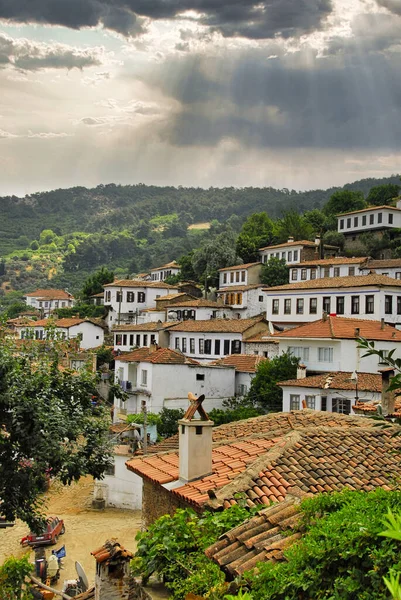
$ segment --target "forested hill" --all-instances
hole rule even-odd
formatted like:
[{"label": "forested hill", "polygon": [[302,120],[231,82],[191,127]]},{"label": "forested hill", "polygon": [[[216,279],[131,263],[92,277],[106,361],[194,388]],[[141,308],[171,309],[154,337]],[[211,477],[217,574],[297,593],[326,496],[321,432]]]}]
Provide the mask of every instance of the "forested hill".
[{"label": "forested hill", "polygon": [[[84,232],[119,231],[133,226],[137,227],[141,220],[149,222],[153,217],[176,213],[181,223],[188,224],[216,220],[223,222],[233,215],[243,219],[251,213],[265,211],[272,218],[280,217],[286,211],[293,209],[300,213],[315,208],[320,208],[337,188],[301,192],[285,189],[279,190],[272,188],[211,188],[207,190],[196,188],[147,186],[143,184],[128,186],[109,184],[90,189],[78,187],[34,194],[21,198],[14,196],[0,198],[1,213],[0,226],[0,256],[24,247],[31,241],[38,238],[42,229],[51,229],[59,235],[63,235],[78,231]],[[372,186],[384,183],[399,183],[399,176],[382,179],[367,179],[348,184],[343,188],[362,191],[365,195]]]}]

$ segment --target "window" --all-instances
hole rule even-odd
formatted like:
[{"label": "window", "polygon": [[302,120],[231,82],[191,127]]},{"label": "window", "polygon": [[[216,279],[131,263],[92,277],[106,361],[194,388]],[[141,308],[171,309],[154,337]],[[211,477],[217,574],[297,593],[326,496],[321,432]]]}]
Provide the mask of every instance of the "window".
[{"label": "window", "polygon": [[190,353],[194,354],[195,352],[195,340],[194,338],[190,338]]},{"label": "window", "polygon": [[336,313],[342,315],[344,314],[345,300],[344,296],[338,296],[336,299]]},{"label": "window", "polygon": [[220,340],[216,339],[215,341],[214,348],[214,354],[216,355],[220,355]]},{"label": "window", "polygon": [[285,299],[284,302],[284,314],[291,314],[291,299]]},{"label": "window", "polygon": [[182,338],[181,349],[181,350],[184,354],[187,350],[187,340],[186,338]]},{"label": "window", "polygon": [[299,314],[303,314],[304,312],[304,300],[303,298],[299,298],[296,302],[296,313]]},{"label": "window", "polygon": [[134,346],[134,335],[132,334],[130,334],[129,339],[129,343],[130,347]]},{"label": "window", "polygon": [[234,272],[231,272],[230,275],[230,282],[233,283],[234,283]]},{"label": "window", "polygon": [[350,276],[354,276],[355,274],[355,267],[349,267],[348,270],[348,275]]},{"label": "window", "polygon": [[401,296],[397,296],[397,315],[400,315],[401,313]]},{"label": "window", "polygon": [[231,346],[231,353],[234,354],[240,354],[241,352],[241,341],[239,340],[233,340]]},{"label": "window", "polygon": [[229,355],[230,353],[230,340],[224,340],[224,355]]},{"label": "window", "polygon": [[367,295],[365,299],[365,313],[368,314],[374,314],[374,296],[372,295]]},{"label": "window", "polygon": [[240,280],[240,273],[238,270],[235,274],[237,284]]},{"label": "window", "polygon": [[367,222],[367,216],[365,215],[363,216],[362,217],[362,226],[366,226]]},{"label": "window", "polygon": [[141,384],[143,385],[147,385],[147,377],[148,373],[147,370],[143,369],[142,368],[141,375]]},{"label": "window", "polygon": [[306,280],[307,278],[307,269],[301,269],[301,280]]},{"label": "window", "polygon": [[351,296],[351,313],[354,314],[359,314],[360,308],[360,297],[358,296]]},{"label": "window", "polygon": [[385,295],[385,314],[392,314],[393,310],[392,305],[392,296],[388,295]]},{"label": "window", "polygon": [[291,354],[302,361],[308,361],[309,359],[309,347],[288,347],[288,353]]},{"label": "window", "polygon": [[205,379],[205,375],[203,374],[196,374],[196,380],[199,381],[204,381]]},{"label": "window", "polygon": [[299,260],[298,259],[298,250],[294,250],[293,255],[294,262],[295,261]]},{"label": "window", "polygon": [[150,339],[150,344],[153,345],[156,343],[156,339],[155,334],[151,334]]},{"label": "window", "polygon": [[388,222],[389,224],[393,224],[393,214],[388,214]]},{"label": "window", "polygon": [[264,299],[263,295],[259,295],[258,300],[260,301],[258,302],[263,302],[264,300]]},{"label": "window", "polygon": [[284,259],[286,258],[286,252],[281,252],[281,258]]},{"label": "window", "polygon": [[241,271],[241,282],[245,282],[246,278],[246,273],[245,271]]},{"label": "window", "polygon": [[386,360],[389,354],[389,350],[385,350],[383,349],[381,350],[382,356],[379,360],[379,364],[386,364]]},{"label": "window", "polygon": [[212,341],[211,339],[207,339],[205,340],[204,349],[204,353],[208,355],[210,355],[212,352]]},{"label": "window", "polygon": [[322,395],[321,400],[321,411],[327,411],[327,397],[323,397]]},{"label": "window", "polygon": [[351,226],[351,218],[347,218],[347,228],[350,228]]},{"label": "window", "polygon": [[140,347],[141,346],[140,341],[140,334],[137,334],[136,337],[136,346]]},{"label": "window", "polygon": [[331,298],[329,297],[323,297],[323,302],[322,309],[323,307],[323,312],[327,312],[325,313],[330,314],[331,306]]},{"label": "window", "polygon": [[238,305],[242,305],[242,293],[237,293],[236,296],[236,304]]},{"label": "window", "polygon": [[300,395],[290,394],[290,410],[299,410],[300,408]]},{"label": "window", "polygon": [[378,213],[378,223],[382,223],[382,215],[383,217],[382,213]]},{"label": "window", "polygon": [[149,335],[145,334],[143,336],[143,346],[147,346],[148,344],[148,336]]},{"label": "window", "polygon": [[319,348],[318,349],[318,360],[319,362],[323,362],[332,363],[333,361],[333,348],[331,347],[321,347]]},{"label": "window", "polygon": [[39,303],[39,308],[42,308],[43,303],[41,302],[43,301],[39,301],[38,305]]},{"label": "window", "polygon": [[122,302],[123,298],[122,292],[121,291],[117,291],[116,294],[116,302]]},{"label": "window", "polygon": [[204,354],[204,341],[203,339],[199,339],[199,354]]},{"label": "window", "polygon": [[396,272],[395,275],[395,279],[396,279],[400,280],[401,278],[401,272]]},{"label": "window", "polygon": [[340,222],[340,229],[344,229],[344,219],[341,219]]},{"label": "window", "polygon": [[180,349],[180,338],[176,337],[175,340],[175,349],[178,350]]},{"label": "window", "polygon": [[122,345],[122,334],[118,334],[117,333],[116,338],[115,344],[118,345]]},{"label": "window", "polygon": [[298,270],[296,269],[292,269],[292,280],[295,281],[297,280],[298,276]]},{"label": "window", "polygon": [[324,276],[325,278],[330,277],[330,269],[329,267],[325,267],[324,270]]},{"label": "window", "polygon": [[309,313],[312,314],[316,314],[317,312],[317,298],[310,298],[309,305]]},{"label": "window", "polygon": [[238,391],[238,395],[243,396],[244,396],[247,394],[248,390],[248,388],[246,384],[239,384],[237,390]]},{"label": "window", "polygon": [[272,314],[278,315],[279,313],[279,300],[277,299],[273,299],[272,302]]},{"label": "window", "polygon": [[312,409],[315,410],[316,403],[315,396],[311,395],[307,395],[309,396],[305,396],[306,406],[308,409]]},{"label": "window", "polygon": [[369,222],[370,224],[374,224],[374,214],[371,214],[369,217]]},{"label": "window", "polygon": [[137,297],[137,302],[140,303],[144,303],[145,301],[145,293],[143,292],[138,292]]},{"label": "window", "polygon": [[343,398],[333,398],[332,403],[332,412],[343,414],[350,414],[351,410],[351,400]]},{"label": "window", "polygon": [[334,277],[339,277],[340,275],[340,268],[338,267],[334,267]]},{"label": "window", "polygon": [[289,251],[288,254],[288,262],[292,262],[292,251]]},{"label": "window", "polygon": [[358,217],[354,217],[354,227],[358,227]]},{"label": "window", "polygon": [[105,294],[105,298],[106,302],[110,302],[111,300],[111,292],[109,289]]},{"label": "window", "polygon": [[203,427],[201,426],[195,426],[195,434],[198,435],[202,435],[203,429]]},{"label": "window", "polygon": [[127,294],[127,303],[133,303],[135,300],[135,296],[134,292],[130,291],[128,291]]},{"label": "window", "polygon": [[223,283],[227,283],[227,273],[224,273],[223,276]]},{"label": "window", "polygon": [[[127,334],[124,334],[123,337],[123,345],[126,346],[127,344]],[[64,335],[65,337],[65,334]]]}]

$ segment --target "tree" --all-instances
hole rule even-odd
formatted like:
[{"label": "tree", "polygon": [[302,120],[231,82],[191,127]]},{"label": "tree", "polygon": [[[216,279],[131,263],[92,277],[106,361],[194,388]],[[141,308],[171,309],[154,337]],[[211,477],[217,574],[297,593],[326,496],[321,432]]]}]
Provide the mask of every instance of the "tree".
[{"label": "tree", "polygon": [[288,240],[289,237],[293,237],[296,240],[307,240],[313,237],[314,230],[313,226],[302,216],[293,210],[285,213],[282,219],[279,219],[275,224],[275,233],[279,241],[283,242]]},{"label": "tree", "polygon": [[225,231],[217,236],[213,239],[194,252],[192,262],[194,271],[199,281],[203,282],[207,281],[208,286],[218,286],[218,269],[234,265],[240,261],[236,254],[235,243],[235,234],[231,231]]},{"label": "tree", "polygon": [[51,243],[55,239],[56,235],[51,229],[44,229],[40,234],[39,240],[39,244],[42,245],[46,245]]},{"label": "tree", "polygon": [[63,484],[69,484],[87,473],[97,478],[102,477],[105,470],[111,463],[111,448],[108,440],[109,410],[103,405],[96,407],[96,416],[93,411],[91,400],[95,390],[95,377],[90,373],[82,370],[77,375],[68,370],[59,370],[59,363],[62,347],[60,342],[48,340],[43,348],[34,341],[26,340],[23,348],[16,348],[0,331],[0,515],[11,521],[17,518],[24,520],[34,531],[39,531],[43,525],[43,518],[40,512],[41,507],[40,494],[45,488],[50,477],[58,478]]},{"label": "tree", "polygon": [[163,407],[160,413],[160,425],[158,425],[158,432],[161,436],[168,437],[175,435],[178,431],[178,420],[183,418],[185,411],[182,409],[170,409]]},{"label": "tree", "polygon": [[262,269],[260,279],[261,283],[265,284],[271,287],[279,285],[283,285],[289,283],[289,268],[286,263],[286,259],[280,259],[277,257],[271,257],[267,262],[262,265]]},{"label": "tree", "polygon": [[342,233],[335,231],[328,231],[324,234],[323,239],[323,244],[326,245],[331,245],[339,247],[341,249],[343,249],[345,244],[345,237]]},{"label": "tree", "polygon": [[265,212],[253,214],[247,218],[237,239],[236,248],[236,252],[242,259],[246,263],[254,262],[258,260],[258,249],[272,243],[273,235],[273,222]]},{"label": "tree", "polygon": [[395,198],[399,195],[399,193],[401,186],[396,184],[389,184],[391,183],[372,187],[370,190],[366,200],[368,205],[372,205],[376,206],[387,205]]},{"label": "tree", "polygon": [[8,557],[2,566],[0,566],[0,596],[1,600],[33,600],[33,595],[26,589],[25,582],[26,578],[32,573],[34,566],[30,563],[27,554],[23,558],[17,559],[12,556]]},{"label": "tree", "polygon": [[270,360],[262,361],[259,365],[256,373],[251,383],[251,387],[247,397],[255,406],[263,408],[267,412],[273,412],[282,411],[282,388],[277,385],[278,382],[296,378],[297,368],[299,359],[288,353],[284,353]]},{"label": "tree", "polygon": [[103,267],[85,280],[81,294],[84,299],[89,299],[93,295],[99,293],[103,291],[103,285],[114,281],[114,273],[110,270],[105,267]]},{"label": "tree", "polygon": [[363,209],[367,206],[362,192],[358,191],[344,190],[338,190],[333,194],[325,205],[323,211],[328,215],[334,215],[351,211]]}]

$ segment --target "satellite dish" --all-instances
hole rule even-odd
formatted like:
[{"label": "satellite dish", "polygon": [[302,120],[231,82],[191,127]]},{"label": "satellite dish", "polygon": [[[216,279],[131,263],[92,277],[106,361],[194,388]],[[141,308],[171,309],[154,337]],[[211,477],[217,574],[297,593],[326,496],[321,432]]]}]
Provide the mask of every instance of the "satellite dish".
[{"label": "satellite dish", "polygon": [[89,587],[89,583],[87,577],[83,568],[81,564],[77,561],[76,560],[75,565],[76,571],[78,575],[79,581],[83,592],[87,591]]}]

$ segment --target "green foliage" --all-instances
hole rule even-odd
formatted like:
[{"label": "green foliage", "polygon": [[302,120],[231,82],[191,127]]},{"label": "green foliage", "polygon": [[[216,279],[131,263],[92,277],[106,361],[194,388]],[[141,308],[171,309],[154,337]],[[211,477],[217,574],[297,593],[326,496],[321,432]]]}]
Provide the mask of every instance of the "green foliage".
[{"label": "green foliage", "polygon": [[401,500],[401,492],[389,492],[379,488],[375,491],[368,493],[347,490],[330,495],[323,494],[306,500],[302,503],[303,516],[301,529],[304,533],[301,539],[285,551],[286,562],[260,564],[257,571],[246,576],[255,600],[300,600],[314,598],[325,598],[333,600],[373,600],[384,600],[388,598],[388,592],[383,577],[394,564],[398,570],[401,566],[401,561],[397,541],[388,538],[384,539],[379,535],[383,527],[383,516],[391,509],[398,508]]},{"label": "green foliage", "polygon": [[391,391],[399,389],[401,386],[401,358],[393,358],[396,348],[392,349],[385,356],[383,350],[377,349],[374,341],[369,341],[363,338],[358,338],[358,347],[366,352],[362,356],[362,358],[369,356],[378,356],[380,364],[389,366],[394,369],[395,375],[391,380],[391,382],[387,390]]},{"label": "green foliage", "polygon": [[281,285],[288,284],[289,280],[289,268],[286,263],[285,258],[281,259],[277,257],[271,257],[267,262],[262,265],[261,275],[260,277],[261,283],[265,284],[271,287]]},{"label": "green foliage", "polygon": [[323,208],[324,212],[328,215],[335,215],[346,212],[363,209],[367,206],[362,192],[349,190],[345,190],[338,190],[333,194]]},{"label": "green foliage", "polygon": [[335,231],[328,231],[324,234],[323,239],[323,244],[326,245],[330,245],[339,247],[341,250],[344,248],[345,242],[345,237],[342,233]]},{"label": "green foliage", "polygon": [[[161,417],[158,413],[147,412],[147,421],[148,425],[154,425],[159,426],[161,423]],[[127,416],[127,423],[144,424],[144,413],[138,413],[136,414],[131,414]]]},{"label": "green foliage", "polygon": [[33,599],[32,594],[27,590],[24,584],[25,580],[33,571],[34,567],[29,561],[28,555],[26,555],[22,558],[18,559],[12,556],[8,557],[0,568],[0,596],[1,600],[29,600]]},{"label": "green foliage", "polygon": [[239,260],[236,254],[235,241],[235,234],[230,230],[219,234],[212,240],[204,245],[194,252],[192,260],[192,265],[195,273],[199,281],[204,282],[207,277],[208,283],[208,287],[218,287],[218,269],[238,264]]},{"label": "green foliage", "polygon": [[41,231],[39,239],[39,245],[41,246],[49,244],[51,244],[56,236],[56,234],[50,229],[45,229]]},{"label": "green foliage", "polygon": [[100,478],[111,461],[111,448],[108,440],[109,412],[103,404],[97,408],[97,416],[93,414],[91,399],[95,391],[96,377],[83,369],[77,375],[68,370],[61,371],[58,367],[61,348],[57,341],[47,340],[43,346],[29,340],[25,340],[24,347],[17,350],[7,337],[0,335],[0,423],[4,427],[0,434],[0,514],[11,521],[17,518],[24,519],[33,530],[40,530],[42,523],[40,492],[44,488],[49,477],[56,477],[64,484],[68,484],[87,474]]},{"label": "green foliage", "polygon": [[103,291],[103,285],[114,281],[114,273],[105,267],[103,267],[85,280],[83,285],[81,295],[84,300],[88,300],[90,297]]},{"label": "green foliage", "polygon": [[265,211],[261,213],[255,213],[249,216],[245,222],[237,239],[236,246],[236,251],[245,263],[256,262],[259,258],[258,253],[258,249],[272,243],[273,237],[273,222],[269,217]]},{"label": "green foliage", "polygon": [[113,362],[114,360],[114,356],[112,350],[103,344],[100,348],[98,348],[96,352],[97,360],[97,368],[98,368],[104,364]]},{"label": "green foliage", "polygon": [[138,533],[136,537],[138,543],[136,554],[131,564],[134,576],[141,576],[145,584],[154,572],[164,579],[175,600],[183,600],[188,593],[203,595],[224,584],[224,576],[221,570],[205,556],[204,550],[219,538],[223,533],[240,524],[250,515],[250,511],[238,504],[218,513],[210,513],[200,516],[190,509],[177,509],[174,515],[164,515],[152,524],[147,531]]},{"label": "green foliage", "polygon": [[182,281],[199,281],[193,267],[192,263],[194,251],[190,251],[187,255],[184,255],[180,258],[179,263],[181,267],[180,276]]},{"label": "green foliage", "polygon": [[286,212],[282,218],[275,222],[275,234],[279,242],[286,242],[290,236],[297,240],[308,240],[312,238],[314,231],[313,227],[307,219],[294,210]]},{"label": "green foliage", "polygon": [[[401,517],[400,513],[395,514],[389,509],[384,523],[387,528],[386,530],[381,532],[379,535],[401,542]],[[400,579],[401,575],[401,571],[392,568],[389,573],[388,577],[384,577],[384,581],[394,600],[401,600],[401,584]]]},{"label": "green foliage", "polygon": [[185,411],[182,409],[170,409],[163,407],[159,414],[160,420],[161,421],[158,425],[158,432],[161,436],[166,437],[170,437],[178,432],[178,420],[183,418]]},{"label": "green foliage", "polygon": [[215,426],[258,416],[264,413],[263,411],[252,404],[247,397],[243,398],[233,398],[223,401],[223,405],[224,409],[212,409],[208,414],[209,418],[213,421]]},{"label": "green foliage", "polygon": [[366,200],[368,205],[372,205],[377,206],[386,205],[390,204],[392,200],[398,196],[401,188],[401,186],[396,184],[382,184],[384,185],[375,186],[371,188],[368,195]]},{"label": "green foliage", "polygon": [[22,302],[15,302],[7,306],[6,311],[6,315],[8,319],[12,319],[18,317],[19,315],[27,310],[27,306],[26,303]]},{"label": "green foliage", "polygon": [[255,376],[252,380],[250,389],[247,398],[252,405],[262,409],[266,412],[274,412],[282,410],[282,388],[276,384],[278,382],[296,378],[297,367],[299,359],[288,353],[284,353],[279,356],[273,358],[259,363]]}]

